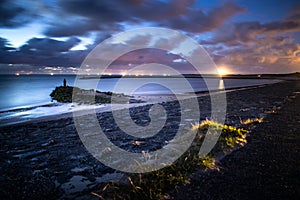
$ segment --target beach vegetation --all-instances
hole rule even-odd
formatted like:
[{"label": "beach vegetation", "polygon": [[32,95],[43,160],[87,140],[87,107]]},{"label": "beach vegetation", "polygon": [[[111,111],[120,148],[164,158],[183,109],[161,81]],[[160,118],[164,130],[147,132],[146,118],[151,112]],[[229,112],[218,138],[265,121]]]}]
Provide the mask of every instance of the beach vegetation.
[{"label": "beach vegetation", "polygon": [[219,169],[216,164],[216,159],[214,157],[207,155],[201,159],[203,166],[208,169]]},{"label": "beach vegetation", "polygon": [[[189,184],[191,174],[200,170],[206,171],[207,170],[219,170],[216,157],[222,153],[224,149],[231,149],[237,146],[243,146],[246,142],[246,136],[247,130],[227,125],[224,125],[211,120],[205,120],[200,123],[193,124],[191,128],[192,130],[197,131],[197,135],[191,146],[177,161],[170,165],[168,165],[164,168],[153,172],[138,174],[127,174],[128,180],[128,184],[114,183],[110,183],[98,188],[98,192],[93,192],[94,196],[108,197],[114,199],[170,199],[169,191],[173,191],[184,185]],[[217,134],[217,132],[221,130],[221,134],[215,147],[209,154],[202,157],[199,156],[199,151],[202,143],[209,129],[210,134]]]},{"label": "beach vegetation", "polygon": [[242,128],[239,128],[228,125],[215,122],[211,120],[204,120],[203,122],[196,124],[192,124],[192,129],[198,129],[199,131],[198,135],[203,135],[209,130],[210,135],[211,134],[216,134],[221,133],[219,139],[218,143],[217,143],[215,148],[219,147],[224,150],[228,149],[233,148],[238,145],[238,146],[242,146],[247,142],[246,139],[246,134],[248,131]]},{"label": "beach vegetation", "polygon": [[253,119],[249,118],[245,120],[240,119],[240,123],[243,125],[258,124],[263,122],[263,118],[255,118]]}]

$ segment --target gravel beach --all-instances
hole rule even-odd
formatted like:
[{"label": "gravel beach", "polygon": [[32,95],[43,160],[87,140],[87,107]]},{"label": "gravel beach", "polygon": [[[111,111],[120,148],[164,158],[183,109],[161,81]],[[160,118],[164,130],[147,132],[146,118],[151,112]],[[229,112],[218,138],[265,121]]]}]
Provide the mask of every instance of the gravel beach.
[{"label": "gravel beach", "polygon": [[[264,122],[251,131],[248,144],[244,147],[235,151],[220,161],[220,171],[209,171],[205,173],[201,172],[193,174],[190,184],[179,189],[178,193],[174,192],[171,194],[177,199],[243,199],[264,198],[275,199],[280,198],[285,199],[299,197],[299,182],[296,178],[299,174],[299,128],[300,120],[299,115],[300,81],[286,81],[270,85],[227,91],[227,106],[226,123],[232,125],[239,125],[241,119],[266,117]],[[87,151],[79,138],[72,117],[67,116],[40,120],[28,123],[1,127],[0,132],[0,193],[1,199],[98,199],[90,194],[96,186],[102,182],[122,180],[123,174],[101,164]],[[129,151],[138,152],[145,150],[152,151],[163,147],[166,141],[171,140],[180,125],[180,108],[177,101],[168,100],[160,103],[167,111],[168,115],[164,128],[156,136],[146,140],[139,140],[141,145],[136,145],[137,138],[126,135],[115,125],[111,111],[97,113],[98,119],[107,137],[115,144]],[[146,125],[150,122],[148,115],[151,104],[137,107],[132,107],[130,111],[133,119],[137,124]],[[201,112],[200,121],[210,117],[210,96],[202,94],[198,98],[199,105]]]}]

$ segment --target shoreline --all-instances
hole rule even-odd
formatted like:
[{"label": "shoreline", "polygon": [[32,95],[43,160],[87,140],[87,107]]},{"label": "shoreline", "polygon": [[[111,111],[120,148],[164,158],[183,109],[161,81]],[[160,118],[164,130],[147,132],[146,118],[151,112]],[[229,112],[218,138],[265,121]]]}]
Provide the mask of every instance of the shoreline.
[{"label": "shoreline", "polygon": [[[0,131],[1,145],[2,146],[0,167],[1,171],[1,181],[0,185],[3,189],[0,194],[7,199],[24,198],[24,199],[37,198],[53,199],[74,198],[89,199],[94,197],[89,194],[98,185],[103,181],[113,180],[118,181],[122,176],[114,170],[103,165],[89,154],[78,137],[72,118],[56,119],[49,121],[39,121],[16,125],[2,127]],[[266,86],[227,92],[227,107],[226,124],[233,125],[239,124],[240,119],[263,117],[271,113],[275,109],[284,106],[287,97],[293,93],[299,81],[288,81]],[[176,120],[180,117],[176,111],[177,106],[175,102],[166,102],[162,104],[171,112],[172,119],[167,122],[166,130],[156,138],[154,138],[149,141],[145,140],[145,145],[137,146],[134,145],[134,138],[125,136],[114,126],[110,112],[97,113],[97,117],[101,118],[108,138],[121,147],[133,151],[140,151],[145,148],[155,149],[164,145],[164,141],[171,137],[174,131],[176,132]],[[200,120],[203,120],[210,115],[209,106],[209,95],[199,95],[198,100],[201,111]],[[133,113],[139,114],[136,120],[142,121],[147,115],[147,110],[151,105],[138,106],[132,109]],[[249,135],[251,140],[252,134]]]},{"label": "shoreline", "polygon": [[[58,102],[49,100],[49,101],[40,102],[36,103],[29,104],[16,106],[12,107],[2,108],[0,109],[0,113],[11,112],[17,111],[20,110],[29,110],[38,107],[44,107],[51,106],[57,104],[61,104]],[[277,82],[265,83],[256,83],[244,86],[233,86],[226,88],[225,86],[224,90],[230,90],[244,88],[249,88],[266,85],[273,84],[284,81],[298,81],[296,80],[288,80],[276,79],[272,79],[272,81],[276,81]],[[137,93],[133,96],[131,97],[135,98],[137,96],[171,96],[175,94],[163,93],[159,94],[149,93]],[[195,94],[207,93],[209,92],[208,90],[205,90],[201,91],[195,91]],[[191,92],[185,92],[187,93],[182,93],[178,95],[187,95]],[[216,92],[220,90],[218,89],[214,89],[216,90],[210,90],[211,93],[212,92]]]},{"label": "shoreline", "polygon": [[[73,118],[73,107],[75,106],[70,103],[69,110],[64,112],[44,116],[40,116],[24,117],[17,112],[30,111],[39,108],[48,107],[67,106],[68,103],[48,102],[44,104],[36,104],[13,108],[8,110],[0,110],[0,114],[7,113],[14,113],[18,116],[7,117],[9,122],[10,123],[0,123],[0,127],[19,125],[47,121],[51,121],[57,119]],[[160,103],[164,102],[168,102],[176,100],[176,94],[137,94],[130,99],[144,101],[144,103],[131,103],[130,108]],[[285,81],[282,80],[275,83],[264,84],[260,85],[253,85],[242,87],[224,88],[224,91],[220,90],[204,91],[200,91],[194,93],[198,96],[197,97],[209,95],[211,93],[225,92],[226,93],[234,91],[252,89],[280,83]],[[93,105],[86,105],[86,108],[79,110],[84,115],[92,113],[96,113],[109,112],[111,111],[110,105],[104,104],[97,104]],[[189,98],[190,93],[186,93],[177,95],[185,98]],[[124,109],[128,105],[122,105],[118,105],[119,109]],[[30,114],[25,113],[29,116]]]}]

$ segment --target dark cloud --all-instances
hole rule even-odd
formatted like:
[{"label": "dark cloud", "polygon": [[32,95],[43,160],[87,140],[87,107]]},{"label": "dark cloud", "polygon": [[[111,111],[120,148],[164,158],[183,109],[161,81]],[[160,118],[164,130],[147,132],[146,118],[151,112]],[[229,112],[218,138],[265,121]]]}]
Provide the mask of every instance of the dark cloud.
[{"label": "dark cloud", "polygon": [[274,32],[275,34],[278,33],[284,33],[300,31],[300,20],[298,21],[297,19],[297,21],[286,19],[286,20],[278,22],[274,22],[261,25],[261,28],[263,33],[267,33]]},{"label": "dark cloud", "polygon": [[201,41],[202,44],[212,44],[223,43],[230,46],[239,45],[246,43],[257,42],[261,39],[259,38],[273,37],[277,36],[296,32],[300,32],[300,9],[294,9],[290,12],[289,17],[280,20],[266,23],[262,23],[258,21],[242,22],[237,23],[233,24],[226,24],[222,27],[214,32],[214,36],[211,40],[207,41]]},{"label": "dark cloud", "polygon": [[119,31],[121,30],[121,26],[115,23],[113,24],[102,23],[102,24],[97,21],[89,19],[85,19],[81,18],[83,19],[72,20],[68,20],[61,22],[52,23],[45,31],[44,34],[51,37],[61,37],[76,36],[87,35],[90,31],[95,31],[99,32],[104,31],[108,32],[109,31]]},{"label": "dark cloud", "polygon": [[[29,40],[26,44],[17,49],[9,47],[9,46],[6,40],[2,38],[0,40],[0,63],[18,63],[29,64],[62,65],[79,64],[83,61],[82,56],[86,56],[85,52],[70,51],[70,49],[77,45],[80,41],[77,37],[72,37],[65,41],[60,41],[48,38],[33,38]],[[80,56],[75,54],[76,52],[79,54],[83,54]]]},{"label": "dark cloud", "polygon": [[37,52],[42,55],[54,55],[58,53],[68,52],[71,48],[77,45],[80,41],[81,40],[75,37],[71,37],[66,41],[60,41],[48,38],[33,38],[28,41],[27,44],[26,44],[21,47],[20,46],[20,51],[25,53],[30,52]]},{"label": "dark cloud", "polygon": [[68,13],[72,15],[77,15],[93,19],[97,19],[100,21],[109,21],[113,22],[120,21],[125,18],[124,12],[120,7],[121,1],[116,0],[108,1],[83,0],[74,0],[64,1],[64,0],[59,2],[59,4],[63,11]]},{"label": "dark cloud", "polygon": [[12,47],[11,46],[11,45],[7,39],[3,38],[0,37],[0,51],[8,51],[16,49]]},{"label": "dark cloud", "polygon": [[255,40],[258,35],[258,30],[261,30],[261,26],[262,26],[259,22],[255,21],[253,22],[243,22],[232,24],[226,24],[222,27],[218,29],[213,33],[214,35],[212,39],[208,40],[201,40],[200,43],[203,44],[207,44],[214,45],[220,43],[222,43],[229,46],[234,46],[239,45],[242,43],[246,43]]},{"label": "dark cloud", "polygon": [[143,2],[138,4],[137,6],[132,7],[127,11],[131,11],[127,15],[134,17],[132,18],[137,18],[143,20],[155,22],[170,20],[181,16],[182,15],[186,15],[191,10],[191,6],[195,3],[195,0],[176,0],[164,2],[162,1],[144,0]]},{"label": "dark cloud", "polygon": [[11,47],[7,39],[3,38],[0,37],[0,63],[8,63],[5,61],[11,61],[13,59],[13,55],[12,55],[11,51],[13,51],[16,49],[12,47]]},{"label": "dark cloud", "polygon": [[31,22],[36,16],[36,14],[20,4],[19,4],[14,1],[8,0],[1,0],[0,3],[0,27],[12,27],[10,28],[22,26],[27,23]]},{"label": "dark cloud", "polygon": [[175,19],[166,22],[162,25],[170,26],[169,27],[177,29],[184,30],[188,32],[196,33],[210,31],[214,29],[218,28],[224,24],[229,18],[238,13],[245,11],[246,9],[245,7],[241,7],[236,5],[232,3],[227,3],[222,6],[214,9],[208,13],[206,14],[199,9],[195,10],[190,10],[190,12],[186,15],[181,16]]},{"label": "dark cloud", "polygon": [[61,37],[79,35],[84,35],[88,33],[89,31],[98,29],[99,28],[97,24],[94,24],[92,23],[88,20],[81,19],[80,21],[78,20],[66,21],[62,22],[54,23],[48,27],[46,31],[44,32],[47,36],[54,37]]},{"label": "dark cloud", "polygon": [[54,21],[45,31],[45,35],[59,37],[63,36],[82,35],[92,31],[118,31],[122,30],[121,23],[134,24],[144,22],[150,22],[161,26],[173,28],[195,33],[200,32],[210,31],[221,26],[224,22],[237,13],[245,11],[245,7],[241,7],[231,3],[226,3],[222,6],[214,9],[206,14],[201,9],[192,7],[196,0],[179,0],[169,1],[147,0],[115,0],[105,1],[83,0],[71,0],[67,1],[59,1],[60,11],[60,16],[64,16],[64,21]]},{"label": "dark cloud", "polygon": [[60,1],[60,5],[62,9],[70,14],[74,15],[78,15],[97,20],[104,22],[117,22],[130,21],[135,19],[133,18],[154,21],[159,20],[163,20],[178,16],[187,13],[188,9],[195,1],[193,0],[176,0],[170,1],[146,0],[115,0],[105,1],[83,0],[71,0],[67,1]]},{"label": "dark cloud", "polygon": [[[115,0],[105,1],[83,0],[70,0],[68,1],[59,1],[60,11],[60,16],[64,16],[64,21],[54,21],[44,33],[48,36],[52,36],[59,37],[63,36],[80,35],[85,34],[91,31],[120,31],[122,28],[120,24],[125,22],[131,24],[139,23],[143,22],[162,23],[169,20],[174,20],[183,16],[188,15],[192,11],[196,18],[202,12],[198,10],[194,12],[191,7],[195,2],[195,0],[179,0],[169,1],[147,0]],[[212,17],[219,15],[211,13]],[[188,26],[188,21],[184,26]],[[72,19],[77,18],[76,21]]]}]

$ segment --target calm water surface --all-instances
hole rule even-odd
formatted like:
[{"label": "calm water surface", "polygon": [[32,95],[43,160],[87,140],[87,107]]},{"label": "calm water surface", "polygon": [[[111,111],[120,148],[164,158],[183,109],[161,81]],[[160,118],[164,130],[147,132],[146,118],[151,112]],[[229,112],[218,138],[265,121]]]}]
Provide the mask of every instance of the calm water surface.
[{"label": "calm water surface", "polygon": [[[56,86],[62,85],[64,77],[67,81],[67,84],[72,86],[74,85],[75,75],[22,75],[18,76],[12,75],[0,75],[0,110],[5,110],[22,107],[37,105],[42,105],[51,102],[51,99],[49,95]],[[180,83],[179,78],[125,78],[126,81],[118,92],[127,93],[132,86],[141,86],[134,92],[137,94],[168,94],[173,93],[167,88],[158,84],[156,83],[160,81],[164,85],[170,85],[176,88],[177,93],[194,92]],[[96,88],[101,91],[115,91],[114,88],[119,79],[120,78],[113,78],[109,79],[102,79],[100,81],[93,79],[80,80],[80,86],[84,89],[94,89],[94,85],[98,87]],[[250,79],[225,79],[224,82],[225,88],[243,87],[256,85],[267,84],[278,82],[278,80]],[[206,85],[203,79],[199,78],[187,78],[194,91],[206,91],[207,89]],[[213,89],[218,89],[218,84],[216,84]],[[212,79],[210,80],[215,82],[217,81]]]}]

